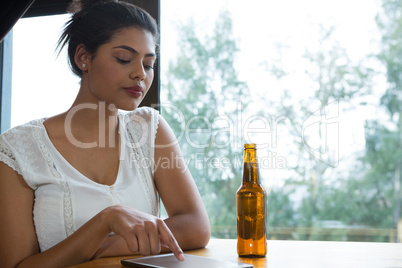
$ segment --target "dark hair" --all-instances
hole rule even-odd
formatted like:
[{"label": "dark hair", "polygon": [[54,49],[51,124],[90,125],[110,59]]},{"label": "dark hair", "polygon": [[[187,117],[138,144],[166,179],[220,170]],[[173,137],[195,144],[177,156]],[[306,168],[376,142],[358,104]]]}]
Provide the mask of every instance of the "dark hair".
[{"label": "dark hair", "polygon": [[83,44],[88,52],[95,56],[97,49],[103,44],[109,42],[116,33],[123,28],[132,27],[136,27],[150,32],[153,36],[156,45],[157,45],[159,36],[158,29],[156,22],[146,11],[130,3],[116,0],[73,0],[68,10],[73,13],[72,17],[66,24],[63,32],[59,40],[57,48],[61,51],[66,44],[68,44],[68,55],[70,67],[74,73],[80,77],[82,76],[82,71],[76,64],[74,58],[76,49],[79,44]]}]

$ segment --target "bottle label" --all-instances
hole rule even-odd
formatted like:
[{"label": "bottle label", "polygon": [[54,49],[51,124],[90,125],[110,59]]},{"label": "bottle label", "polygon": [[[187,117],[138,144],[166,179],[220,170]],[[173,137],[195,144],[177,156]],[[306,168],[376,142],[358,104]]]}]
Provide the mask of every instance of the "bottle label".
[{"label": "bottle label", "polygon": [[246,239],[252,239],[257,240],[265,238],[266,234],[265,209],[266,207],[264,202],[264,198],[262,194],[249,193],[241,196],[239,200],[238,207],[238,234],[239,238]]}]

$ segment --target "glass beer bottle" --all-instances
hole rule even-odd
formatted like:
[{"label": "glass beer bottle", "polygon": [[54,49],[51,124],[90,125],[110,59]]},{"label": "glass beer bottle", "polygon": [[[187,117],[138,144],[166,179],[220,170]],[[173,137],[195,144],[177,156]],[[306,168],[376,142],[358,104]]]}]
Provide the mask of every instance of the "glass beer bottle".
[{"label": "glass beer bottle", "polygon": [[243,180],[241,185],[237,192],[237,247],[238,255],[242,257],[264,257],[267,252],[266,223],[266,209],[267,199],[265,191],[261,185],[259,177],[259,169],[257,159],[256,148],[256,144],[245,144],[244,153],[244,159]]}]

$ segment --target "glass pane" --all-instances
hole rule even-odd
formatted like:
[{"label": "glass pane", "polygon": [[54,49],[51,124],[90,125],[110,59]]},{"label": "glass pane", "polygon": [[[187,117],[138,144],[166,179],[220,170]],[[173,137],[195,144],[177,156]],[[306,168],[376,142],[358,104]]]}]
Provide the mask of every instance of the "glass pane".
[{"label": "glass pane", "polygon": [[400,151],[401,143],[400,77],[402,66],[401,24],[400,1],[376,0],[339,1],[297,0],[276,1],[256,0],[247,2],[239,1],[211,0],[205,1],[161,0],[161,18],[162,114],[173,127],[207,208],[214,237],[236,238],[236,191],[242,180],[243,143],[257,142],[262,182],[268,193],[268,239],[373,241],[397,241],[397,224],[401,221],[401,174]]},{"label": "glass pane", "polygon": [[74,100],[79,88],[79,79],[73,75],[69,68],[65,49],[58,57],[55,50],[57,45],[57,42],[64,24],[68,19],[68,15],[58,15],[56,16],[49,16],[23,19],[19,20],[13,29],[13,63],[12,96],[11,127],[19,125],[27,122],[31,120],[54,115],[63,112],[68,109]]}]

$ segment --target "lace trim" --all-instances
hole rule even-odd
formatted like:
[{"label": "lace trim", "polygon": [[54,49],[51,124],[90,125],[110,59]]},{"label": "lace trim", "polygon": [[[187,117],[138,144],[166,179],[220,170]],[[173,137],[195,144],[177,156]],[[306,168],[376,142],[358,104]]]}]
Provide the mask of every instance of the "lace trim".
[{"label": "lace trim", "polygon": [[[153,141],[155,141],[156,137],[156,134],[158,130],[159,124],[159,112],[156,111],[153,113],[154,117],[154,134],[155,134],[153,138],[154,138]],[[156,142],[152,142],[154,143]]]},{"label": "lace trim", "polygon": [[0,144],[0,161],[4,162],[7,165],[15,171],[22,176],[22,172],[19,166],[16,161],[15,157],[10,149],[5,146],[2,144]]},{"label": "lace trim", "polygon": [[[159,114],[155,109],[152,113],[152,117],[153,127],[152,132],[153,130],[153,134],[151,138],[151,142],[149,150],[150,150],[150,154],[152,157],[152,159],[154,159],[155,153],[155,145],[156,135],[158,130],[159,124]],[[154,165],[153,167],[152,165],[152,175],[154,175],[155,169]]]},{"label": "lace trim", "polygon": [[[34,127],[32,132],[34,137],[38,144],[41,152],[48,165],[51,172],[54,177],[58,178],[62,188],[63,192],[63,209],[65,224],[65,229],[67,237],[73,234],[75,230],[74,229],[73,217],[72,208],[71,191],[65,178],[58,172],[54,162],[50,153],[44,143],[41,137],[41,130],[43,130],[43,125],[38,127]],[[40,122],[43,123],[44,119]]]},{"label": "lace trim", "polygon": [[[151,192],[147,179],[150,175],[147,176],[145,172],[143,167],[140,165],[138,165],[139,173],[140,171],[140,176],[145,186],[146,190],[148,196],[152,197],[156,194],[153,192]],[[149,198],[149,202],[152,209],[153,216],[154,215],[158,215],[157,204],[156,206],[154,198]],[[129,140],[131,144],[135,144],[136,140],[134,138],[132,133],[128,129],[128,128],[125,121],[124,124],[127,127],[126,132],[128,136]],[[133,152],[137,163],[141,163],[141,158],[140,154],[137,149],[133,147],[131,148]],[[127,117],[123,118],[126,119],[126,118]]]}]

